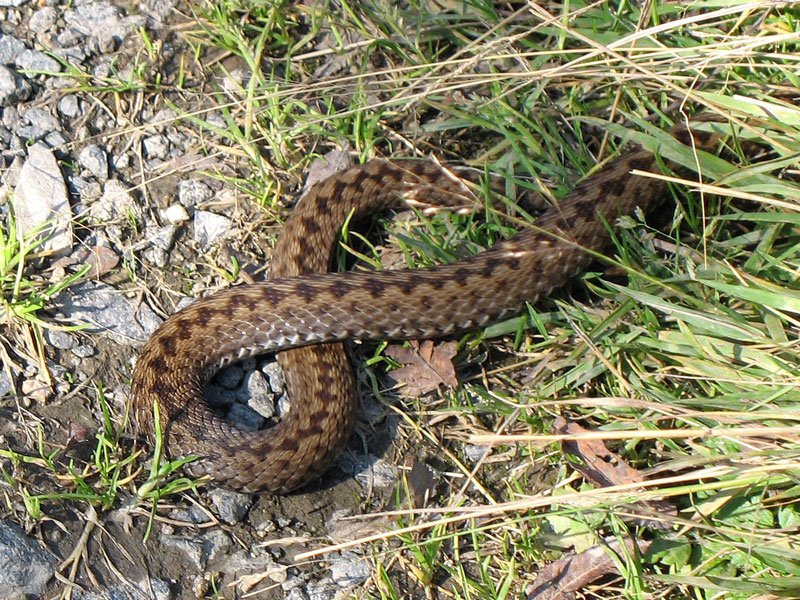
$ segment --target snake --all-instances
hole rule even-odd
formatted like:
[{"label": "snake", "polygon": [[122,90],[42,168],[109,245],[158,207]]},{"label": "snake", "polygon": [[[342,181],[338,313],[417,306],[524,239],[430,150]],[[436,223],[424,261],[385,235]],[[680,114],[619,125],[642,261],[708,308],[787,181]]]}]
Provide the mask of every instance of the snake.
[{"label": "snake", "polygon": [[[357,419],[357,397],[354,373],[343,343],[349,340],[402,340],[440,338],[475,329],[520,313],[585,269],[610,244],[614,222],[637,209],[648,212],[665,197],[666,184],[660,179],[631,175],[631,171],[657,171],[655,155],[639,146],[631,147],[576,185],[562,200],[543,211],[533,225],[475,255],[435,267],[402,270],[329,272],[345,221],[406,205],[419,207],[460,206],[474,194],[475,174],[423,159],[395,160],[375,159],[340,172],[316,184],[296,205],[284,226],[271,258],[269,280],[231,287],[198,300],[167,319],[143,346],[133,371],[131,387],[134,415],[140,429],[151,437],[159,430],[169,457],[195,457],[189,468],[192,475],[204,475],[224,486],[245,492],[287,494],[321,477],[345,445]],[[255,355],[277,353],[291,401],[289,410],[275,426],[259,431],[242,431],[216,414],[204,400],[204,386],[215,372],[226,365]],[[712,133],[686,130],[671,132],[680,140],[702,145],[711,143]]]}]

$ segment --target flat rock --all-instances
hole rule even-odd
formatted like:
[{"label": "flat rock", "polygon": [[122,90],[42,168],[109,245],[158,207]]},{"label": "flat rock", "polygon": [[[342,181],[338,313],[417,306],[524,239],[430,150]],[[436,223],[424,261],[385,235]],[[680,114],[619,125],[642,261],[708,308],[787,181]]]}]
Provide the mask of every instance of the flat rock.
[{"label": "flat rock", "polygon": [[14,193],[14,204],[18,226],[23,235],[39,230],[40,239],[45,239],[42,248],[57,253],[70,249],[73,238],[71,212],[65,183],[54,154],[43,144],[35,144],[28,149],[28,157],[21,169],[18,183]]},{"label": "flat rock", "polygon": [[116,342],[124,345],[139,346],[145,342],[161,323],[161,319],[145,304],[128,299],[112,286],[94,282],[84,282],[67,289],[59,295],[56,301],[60,312],[72,322],[89,324],[85,331],[92,333],[99,333],[107,336]]},{"label": "flat rock", "polygon": [[38,597],[44,592],[47,583],[54,573],[56,560],[40,543],[29,537],[15,524],[4,520],[0,525],[0,588],[5,598],[20,595],[32,595]]},{"label": "flat rock", "polygon": [[194,214],[194,239],[201,247],[206,248],[215,242],[227,233],[231,225],[231,220],[224,216],[207,211],[198,210]]}]

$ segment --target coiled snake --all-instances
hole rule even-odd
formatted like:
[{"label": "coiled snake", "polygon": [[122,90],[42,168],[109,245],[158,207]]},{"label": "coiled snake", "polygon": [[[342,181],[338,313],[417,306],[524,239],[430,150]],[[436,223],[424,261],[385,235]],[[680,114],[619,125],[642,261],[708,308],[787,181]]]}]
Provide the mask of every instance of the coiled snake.
[{"label": "coiled snake", "polygon": [[[654,159],[648,151],[635,147],[577,185],[566,198],[540,216],[535,226],[481,253],[452,264],[410,271],[327,273],[342,224],[352,212],[363,215],[405,203],[424,204],[432,197],[445,203],[462,203],[471,192],[455,172],[430,161],[372,161],[337,174],[315,186],[295,209],[274,252],[269,282],[235,287],[200,300],[168,319],[144,346],[134,370],[132,388],[136,417],[142,430],[153,432],[153,404],[158,402],[168,451],[172,456],[195,455],[201,458],[191,468],[231,487],[247,491],[289,492],[322,474],[349,436],[355,420],[356,402],[353,373],[341,342],[345,340],[429,339],[481,326],[519,312],[527,302],[533,303],[584,269],[593,253],[604,250],[609,242],[608,224],[638,207],[648,211],[663,194],[664,184],[651,178],[631,176],[629,171],[654,169]],[[274,428],[257,432],[241,432],[213,413],[203,401],[203,387],[210,374],[225,364],[257,354],[286,350],[300,348],[279,355],[293,402],[288,413]],[[706,143],[710,135],[694,131],[695,139]]]}]

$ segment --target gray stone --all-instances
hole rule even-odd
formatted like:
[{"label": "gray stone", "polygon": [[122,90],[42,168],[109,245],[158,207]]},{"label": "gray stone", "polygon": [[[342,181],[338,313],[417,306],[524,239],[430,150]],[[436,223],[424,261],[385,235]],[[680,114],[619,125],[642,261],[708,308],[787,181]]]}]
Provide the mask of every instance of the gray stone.
[{"label": "gray stone", "polygon": [[265,418],[268,419],[275,415],[275,410],[274,395],[270,389],[265,377],[260,371],[251,371],[245,377],[245,382],[239,398],[245,400],[248,406]]},{"label": "gray stone", "polygon": [[77,95],[73,94],[63,96],[58,102],[58,108],[61,115],[69,119],[77,118],[82,115],[81,102]]},{"label": "gray stone", "polygon": [[0,7],[18,7],[30,0],[0,0]]},{"label": "gray stone", "polygon": [[49,133],[43,138],[45,143],[51,148],[56,148],[64,146],[68,143],[68,141],[64,134],[60,131],[54,131]]},{"label": "gray stone", "polygon": [[94,282],[83,282],[64,291],[56,299],[59,309],[64,316],[72,322],[89,324],[85,331],[92,333],[100,333],[121,344],[135,346],[143,344],[158,327],[161,323],[161,319],[146,304],[127,299],[117,290],[110,286]]},{"label": "gray stone", "polygon": [[303,589],[299,587],[294,587],[296,588],[291,589],[286,596],[286,600],[308,600],[308,597],[303,590]]},{"label": "gray stone", "polygon": [[4,125],[12,130],[17,130],[21,125],[21,118],[17,109],[16,106],[7,106],[2,112],[2,120]]},{"label": "gray stone", "polygon": [[11,598],[15,595],[28,594],[36,596],[43,594],[47,583],[54,573],[56,561],[38,542],[28,536],[15,524],[4,520],[0,525],[0,589]]},{"label": "gray stone", "polygon": [[45,6],[32,14],[29,20],[29,28],[36,33],[41,34],[51,30],[56,23],[58,15],[57,10],[51,6]]},{"label": "gray stone", "polygon": [[131,32],[146,24],[146,17],[139,15],[124,16],[121,11],[107,2],[100,1],[96,2],[89,2],[76,7],[72,10],[65,11],[64,16],[66,23],[84,36],[113,38],[117,41],[121,41]]},{"label": "gray stone", "polygon": [[163,544],[177,547],[185,553],[199,570],[203,570],[222,552],[229,548],[231,544],[230,538],[221,529],[210,529],[201,534],[192,536],[163,536],[161,540]]},{"label": "gray stone", "polygon": [[165,160],[169,155],[169,142],[165,136],[160,134],[157,134],[143,139],[142,143],[145,155],[149,159],[156,159]]},{"label": "gray stone", "polygon": [[145,258],[159,268],[165,267],[169,261],[169,252],[174,242],[177,232],[177,226],[170,224],[160,227],[151,226],[147,228],[145,232],[145,238],[153,245],[144,252]]},{"label": "gray stone", "polygon": [[134,584],[136,589],[132,589],[130,585],[115,585],[98,592],[90,591],[83,591],[77,587],[73,590],[72,597],[75,600],[138,600],[145,598],[156,600],[171,600],[174,596],[170,589],[169,583],[160,579],[152,579],[150,580],[140,581]]},{"label": "gray stone", "polygon": [[73,336],[67,332],[55,329],[45,329],[44,335],[47,342],[53,347],[61,349],[71,349],[77,344]]},{"label": "gray stone", "polygon": [[164,212],[164,216],[170,223],[177,224],[188,221],[191,217],[184,206],[178,203],[172,203]]},{"label": "gray stone", "polygon": [[237,364],[233,364],[218,371],[214,378],[216,383],[229,390],[234,390],[238,388],[244,377],[244,370]]},{"label": "gray stone", "polygon": [[239,403],[233,403],[227,415],[228,420],[232,422],[236,426],[244,431],[257,431],[264,423],[264,419],[256,412],[247,406]]},{"label": "gray stone", "polygon": [[264,365],[261,370],[267,378],[271,391],[275,394],[283,394],[286,390],[285,379],[281,368],[277,361],[272,360]]},{"label": "gray stone", "polygon": [[181,205],[187,208],[193,208],[206,201],[210,200],[214,195],[213,190],[203,182],[195,180],[189,180],[180,182],[178,192],[178,199]]},{"label": "gray stone", "polygon": [[28,157],[21,170],[19,180],[14,193],[16,216],[21,231],[29,234],[35,230],[44,241],[42,247],[53,252],[61,252],[72,247],[72,231],[71,212],[63,177],[52,151],[43,144],[36,144],[28,149]]},{"label": "gray stone", "polygon": [[330,566],[331,576],[334,582],[341,587],[348,587],[358,585],[370,578],[371,574],[371,568],[368,562],[364,557],[352,552],[343,552],[340,558],[333,559]]},{"label": "gray stone", "polygon": [[85,36],[79,32],[72,28],[66,28],[57,35],[56,41],[63,50],[69,47],[74,47],[82,41]]},{"label": "gray stone", "polygon": [[305,590],[309,600],[334,600],[339,590],[338,586],[329,578],[325,578],[321,580],[309,582]]},{"label": "gray stone", "polygon": [[278,399],[276,403],[276,414],[280,417],[285,416],[289,411],[291,407],[291,400],[289,397],[288,393],[283,393]]},{"label": "gray stone", "polygon": [[254,550],[254,554],[246,554],[242,551],[237,552],[227,558],[226,562],[222,568],[222,572],[230,575],[232,580],[238,580],[253,575],[263,580],[267,578],[276,583],[283,584],[288,578],[288,568],[284,565],[276,563],[270,556],[259,553],[256,554],[257,550]]},{"label": "gray stone", "polygon": [[231,225],[231,221],[226,217],[207,211],[197,210],[194,215],[194,239],[201,247],[206,248],[218,240],[227,233]]},{"label": "gray stone", "polygon": [[86,344],[82,344],[77,346],[71,350],[74,355],[79,358],[87,358],[96,355],[96,350],[93,346]]},{"label": "gray stone", "polygon": [[13,391],[13,383],[4,369],[0,371],[0,398],[1,398],[9,394]]},{"label": "gray stone", "polygon": [[474,445],[464,445],[463,450],[465,454],[471,461],[476,462],[480,461],[484,458],[489,454],[490,450],[488,446]]},{"label": "gray stone", "polygon": [[60,129],[60,123],[48,110],[41,108],[30,108],[22,114],[22,118],[32,125],[43,130],[52,131]]},{"label": "gray stone", "polygon": [[79,153],[77,157],[78,162],[82,167],[86,169],[97,179],[101,181],[106,181],[109,175],[108,158],[106,152],[96,144],[91,144],[84,147]]},{"label": "gray stone", "polygon": [[[14,104],[26,100],[29,96],[31,92],[31,85],[21,77],[13,70],[0,64],[0,107],[9,107]],[[6,117],[4,113],[3,118],[4,124],[8,125]],[[8,127],[13,130],[14,128]]]},{"label": "gray stone", "polygon": [[169,17],[173,15],[177,1],[175,0],[147,0],[139,3],[138,7],[141,14],[147,15],[150,22],[150,26],[154,28],[159,28],[164,26]]},{"label": "gray stone", "polygon": [[209,491],[209,497],[216,510],[217,515],[227,524],[233,525],[243,520],[254,501],[253,495],[251,495],[220,488],[216,488]]},{"label": "gray stone", "polygon": [[177,232],[177,227],[171,224],[160,227],[148,227],[145,236],[147,240],[157,248],[164,251],[168,251],[174,243]]},{"label": "gray stone", "polygon": [[23,71],[30,72],[59,73],[62,69],[61,64],[53,58],[40,51],[35,50],[25,49],[17,55],[15,62],[17,68]]},{"label": "gray stone", "polygon": [[0,35],[0,64],[6,65],[10,65],[14,64],[18,55],[25,50],[25,45],[21,40],[9,35]]},{"label": "gray stone", "polygon": [[120,219],[126,219],[131,216],[137,220],[141,219],[142,213],[141,209],[124,183],[113,179],[106,182],[103,188],[103,195],[90,207],[89,214],[100,223],[104,223]]},{"label": "gray stone", "polygon": [[70,181],[75,191],[77,191],[80,196],[81,201],[88,203],[100,199],[103,195],[103,191],[104,189],[99,182],[82,178],[78,176],[73,176]]},{"label": "gray stone", "polygon": [[236,400],[236,391],[227,389],[209,382],[205,387],[205,398],[212,406],[221,408],[230,407]]},{"label": "gray stone", "polygon": [[365,488],[386,488],[395,484],[398,480],[398,469],[386,461],[371,455],[356,455],[350,452],[345,452],[336,462],[337,466],[346,473],[353,475],[357,482]]}]

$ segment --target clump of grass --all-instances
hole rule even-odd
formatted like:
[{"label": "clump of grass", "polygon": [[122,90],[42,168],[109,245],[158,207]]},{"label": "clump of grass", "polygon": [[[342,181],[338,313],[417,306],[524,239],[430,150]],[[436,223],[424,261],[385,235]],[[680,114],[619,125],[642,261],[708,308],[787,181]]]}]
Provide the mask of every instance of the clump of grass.
[{"label": "clump of grass", "polygon": [[[56,296],[82,278],[90,270],[87,265],[52,284],[34,273],[31,263],[41,258],[40,250],[47,239],[42,234],[44,227],[21,234],[13,212],[13,205],[8,204],[4,220],[0,228],[0,323],[6,327],[8,332],[26,348],[30,356],[38,360],[41,374],[47,373],[42,335],[42,329],[76,330],[79,326],[58,324],[46,318],[45,313]],[[11,368],[6,362],[6,370]]]}]

